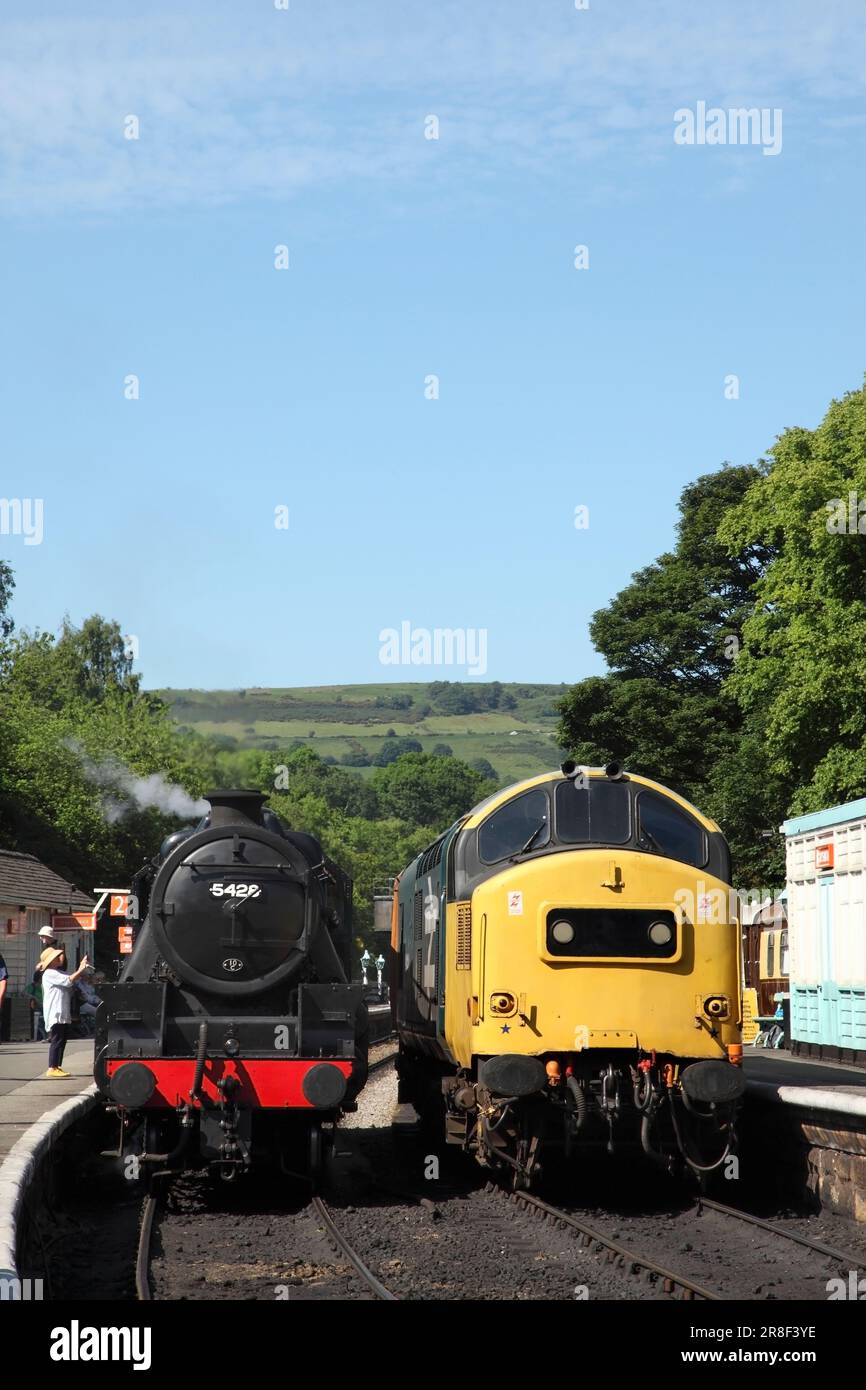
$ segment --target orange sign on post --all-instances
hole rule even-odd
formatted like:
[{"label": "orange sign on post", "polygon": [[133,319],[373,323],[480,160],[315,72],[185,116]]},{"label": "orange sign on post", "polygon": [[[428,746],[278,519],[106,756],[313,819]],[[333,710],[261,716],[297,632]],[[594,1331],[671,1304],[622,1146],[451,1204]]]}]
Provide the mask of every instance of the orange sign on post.
[{"label": "orange sign on post", "polygon": [[53,930],[57,932],[68,931],[95,931],[95,921],[93,912],[76,912],[67,914],[55,913],[51,914],[51,925]]},{"label": "orange sign on post", "polygon": [[110,902],[110,915],[115,916],[126,917],[128,910],[128,895],[125,894],[121,895],[111,895]]}]

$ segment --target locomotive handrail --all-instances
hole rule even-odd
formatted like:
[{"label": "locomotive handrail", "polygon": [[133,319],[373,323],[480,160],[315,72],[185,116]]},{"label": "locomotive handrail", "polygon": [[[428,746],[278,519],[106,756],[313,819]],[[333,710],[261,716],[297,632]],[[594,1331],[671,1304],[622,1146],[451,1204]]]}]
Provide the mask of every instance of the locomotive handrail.
[{"label": "locomotive handrail", "polygon": [[[193,860],[181,860],[176,867],[188,867],[200,873],[209,872],[216,872],[237,871],[238,866],[236,862],[226,863],[209,862],[203,865]],[[297,874],[292,865],[284,863],[277,863],[273,864],[251,864],[243,866],[248,870],[258,872],[262,870],[275,870],[281,873],[291,870]],[[306,870],[305,872],[312,872],[312,870]]]}]

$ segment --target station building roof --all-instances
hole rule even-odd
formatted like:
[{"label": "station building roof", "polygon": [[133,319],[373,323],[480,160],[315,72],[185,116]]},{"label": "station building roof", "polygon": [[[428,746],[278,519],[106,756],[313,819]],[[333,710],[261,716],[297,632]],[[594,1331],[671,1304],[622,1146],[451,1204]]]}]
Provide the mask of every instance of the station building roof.
[{"label": "station building roof", "polygon": [[792,836],[826,828],[852,821],[866,819],[866,798],[861,798],[851,802],[826,808],[820,811],[806,814],[786,820],[782,825],[781,829],[786,836]]},{"label": "station building roof", "polygon": [[0,850],[0,902],[33,908],[41,907],[57,911],[92,910],[94,899],[71,884],[31,854],[8,850]]}]

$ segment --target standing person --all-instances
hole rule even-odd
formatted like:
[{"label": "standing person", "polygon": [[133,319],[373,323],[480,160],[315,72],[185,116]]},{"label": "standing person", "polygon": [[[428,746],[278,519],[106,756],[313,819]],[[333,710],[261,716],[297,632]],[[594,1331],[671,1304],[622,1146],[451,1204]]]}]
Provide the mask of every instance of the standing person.
[{"label": "standing person", "polygon": [[49,1035],[49,1065],[44,1077],[54,1079],[67,1077],[71,1074],[62,1069],[62,1062],[71,1021],[71,993],[73,986],[88,968],[88,957],[84,956],[76,971],[67,974],[66,967],[67,963],[65,949],[61,947],[48,947],[41,955],[39,965],[42,975],[44,1023]]},{"label": "standing person", "polygon": [[6,997],[8,986],[8,971],[2,954],[0,954],[0,1042],[4,1041],[7,1036],[6,1022],[5,1013]]}]

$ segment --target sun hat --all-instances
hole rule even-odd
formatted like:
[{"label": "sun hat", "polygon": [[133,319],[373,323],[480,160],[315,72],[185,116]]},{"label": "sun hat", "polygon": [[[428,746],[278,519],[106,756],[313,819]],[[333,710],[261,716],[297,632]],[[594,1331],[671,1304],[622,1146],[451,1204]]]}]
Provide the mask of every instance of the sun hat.
[{"label": "sun hat", "polygon": [[38,934],[41,937],[47,937],[55,940],[55,933],[54,929],[46,925],[39,929]]},{"label": "sun hat", "polygon": [[42,952],[39,959],[39,969],[43,971],[51,966],[55,960],[59,959],[64,953],[63,948],[49,947]]}]

